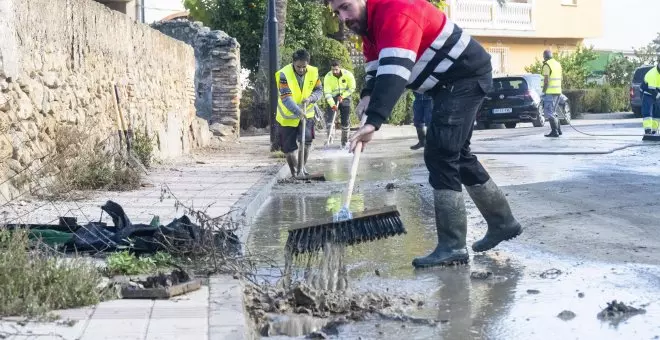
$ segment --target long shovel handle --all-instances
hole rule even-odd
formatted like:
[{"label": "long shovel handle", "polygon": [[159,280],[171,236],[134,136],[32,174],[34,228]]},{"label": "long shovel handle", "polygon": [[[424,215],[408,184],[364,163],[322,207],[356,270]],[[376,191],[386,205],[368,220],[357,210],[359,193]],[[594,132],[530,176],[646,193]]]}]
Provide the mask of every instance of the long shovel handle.
[{"label": "long shovel handle", "polygon": [[301,145],[299,150],[298,161],[298,176],[302,175],[303,164],[304,160],[305,139],[306,131],[306,120],[307,106],[305,103],[303,111],[304,111],[303,114],[301,118],[302,129],[301,136]]}]

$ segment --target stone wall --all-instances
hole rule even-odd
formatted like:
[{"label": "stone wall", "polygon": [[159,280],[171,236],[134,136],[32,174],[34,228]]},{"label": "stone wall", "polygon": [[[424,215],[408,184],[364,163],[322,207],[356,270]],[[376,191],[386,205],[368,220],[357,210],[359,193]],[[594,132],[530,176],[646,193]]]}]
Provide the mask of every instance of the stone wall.
[{"label": "stone wall", "polygon": [[207,122],[195,116],[194,99],[195,57],[191,47],[90,0],[0,0],[0,202],[12,199],[27,189],[10,179],[21,173],[36,174],[57,157],[56,143],[67,136],[58,135],[57,131],[74,131],[87,139],[85,145],[116,144],[117,119],[112,90],[115,83],[121,90],[121,109],[134,130],[146,131],[156,138],[155,158],[166,159],[190,152],[192,148],[206,146],[212,140]]},{"label": "stone wall", "polygon": [[208,120],[214,134],[223,137],[238,138],[240,129],[240,112],[239,108],[241,92],[240,87],[240,47],[236,39],[219,30],[212,31],[198,22],[191,22],[187,20],[179,19],[171,21],[163,21],[152,24],[153,28],[194,47],[197,64],[195,76],[196,104],[197,115]]}]

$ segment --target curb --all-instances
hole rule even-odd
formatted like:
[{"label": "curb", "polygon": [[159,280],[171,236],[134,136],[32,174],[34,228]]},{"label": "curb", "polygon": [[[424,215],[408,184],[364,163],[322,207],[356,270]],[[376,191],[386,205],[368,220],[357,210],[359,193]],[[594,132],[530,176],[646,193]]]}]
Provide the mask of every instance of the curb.
[{"label": "curb", "polygon": [[[209,278],[208,340],[248,340],[257,339],[259,335],[254,328],[245,308],[244,297],[244,282],[234,279],[232,275],[214,275]],[[230,209],[229,217],[240,226],[237,235],[241,244],[245,245],[250,232],[251,222],[257,214],[261,206],[265,203],[278,179],[286,177],[289,171],[288,166],[284,165],[273,166],[273,170],[266,174],[249,189]],[[280,166],[279,170],[275,169]]]},{"label": "curb", "polygon": [[260,208],[267,199],[270,194],[272,187],[276,184],[278,179],[285,177],[289,170],[287,165],[283,164],[277,171],[273,170],[268,174],[264,176],[258,181],[235,203],[231,206],[229,215],[234,222],[243,227],[238,230],[238,235],[241,244],[245,244],[250,231],[250,223],[257,214]]},{"label": "curb", "polygon": [[583,113],[580,119],[591,120],[609,120],[628,119],[632,119],[637,118],[634,113],[630,112],[617,112],[613,113]]}]

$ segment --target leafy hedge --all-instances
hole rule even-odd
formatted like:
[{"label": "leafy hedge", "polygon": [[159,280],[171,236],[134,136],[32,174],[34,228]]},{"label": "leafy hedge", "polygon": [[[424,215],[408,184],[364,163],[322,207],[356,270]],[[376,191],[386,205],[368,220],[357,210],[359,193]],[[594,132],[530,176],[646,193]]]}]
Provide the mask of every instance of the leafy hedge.
[{"label": "leafy hedge", "polygon": [[620,87],[613,87],[606,85],[594,88],[571,90],[565,90],[564,93],[569,99],[571,105],[573,118],[580,118],[583,113],[600,113],[625,112],[630,110],[629,89]]},{"label": "leafy hedge", "polygon": [[[403,95],[399,99],[397,103],[393,109],[390,118],[385,123],[395,125],[403,125],[412,123],[413,113],[412,108],[412,104],[414,100],[414,97],[411,91],[405,91]],[[355,69],[354,74],[356,81],[356,93],[352,96],[353,104],[353,109],[359,101],[359,92],[364,87],[365,73],[364,68],[361,66]],[[357,117],[353,112],[351,115],[351,124],[354,126],[359,123]]]}]

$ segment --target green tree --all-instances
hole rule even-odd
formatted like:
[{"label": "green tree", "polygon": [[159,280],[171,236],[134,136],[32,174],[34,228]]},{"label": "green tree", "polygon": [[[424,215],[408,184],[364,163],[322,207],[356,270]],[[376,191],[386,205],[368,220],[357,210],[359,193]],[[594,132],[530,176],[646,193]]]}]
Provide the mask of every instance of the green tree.
[{"label": "green tree", "polygon": [[184,0],[183,3],[184,7],[189,11],[191,17],[198,21],[203,22],[207,26],[211,26],[211,17],[216,9],[216,0]]},{"label": "green tree", "polygon": [[[585,47],[581,45],[577,47],[576,52],[566,53],[554,52],[555,58],[561,65],[563,70],[562,88],[567,89],[578,89],[586,87],[586,82],[587,78],[590,74],[587,64],[591,61],[597,59],[597,54],[593,51],[593,47]],[[537,58],[534,64],[525,67],[526,72],[541,74],[542,70],[543,62]]]},{"label": "green tree", "polygon": [[651,42],[647,45],[638,49],[634,49],[636,59],[635,61],[636,67],[643,65],[651,65],[656,64],[660,55],[660,33],[658,33],[658,36]]},{"label": "green tree", "polygon": [[617,87],[622,87],[628,85],[636,67],[637,67],[636,62],[622,55],[618,55],[609,61],[605,69],[605,74],[607,82],[612,86]]},{"label": "green tree", "polygon": [[246,68],[253,72],[257,70],[259,62],[260,42],[261,42],[264,24],[264,19],[266,12],[266,2],[257,0],[184,0],[184,5],[190,12],[192,17],[196,20],[202,21],[205,25],[215,30],[220,30],[237,39],[241,47],[241,61],[242,67]]}]

